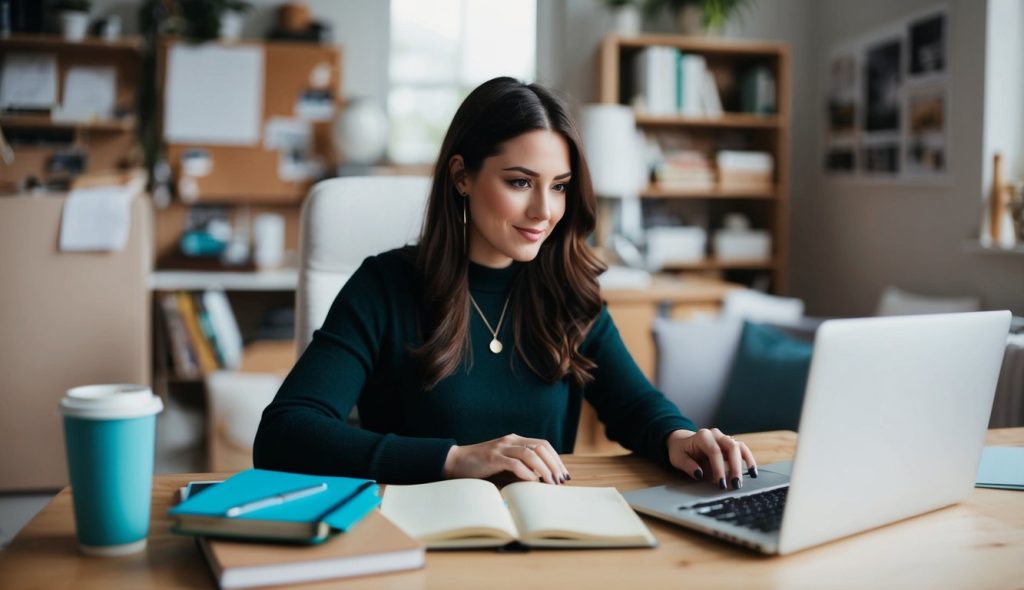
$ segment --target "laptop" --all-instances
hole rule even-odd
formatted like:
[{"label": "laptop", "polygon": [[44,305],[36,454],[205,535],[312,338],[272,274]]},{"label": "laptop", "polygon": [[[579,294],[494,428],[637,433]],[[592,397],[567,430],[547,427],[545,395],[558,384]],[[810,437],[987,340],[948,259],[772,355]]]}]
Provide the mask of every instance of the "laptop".
[{"label": "laptop", "polygon": [[759,467],[759,478],[745,478],[742,489],[725,492],[703,482],[681,482],[628,492],[623,495],[636,511],[688,527],[767,554],[787,554],[960,502],[971,495],[984,443],[1011,318],[1009,311],[835,320],[825,321],[818,329],[800,421],[794,461]]}]

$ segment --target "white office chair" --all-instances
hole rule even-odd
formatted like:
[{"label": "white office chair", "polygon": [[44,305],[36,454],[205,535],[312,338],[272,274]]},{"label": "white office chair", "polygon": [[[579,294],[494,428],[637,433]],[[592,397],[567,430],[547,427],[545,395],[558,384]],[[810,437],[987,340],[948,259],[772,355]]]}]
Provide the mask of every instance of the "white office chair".
[{"label": "white office chair", "polygon": [[414,242],[419,235],[430,188],[430,179],[426,177],[382,177],[336,178],[320,182],[312,188],[303,206],[300,224],[300,265],[296,301],[296,350],[300,356],[311,340],[313,332],[321,326],[339,290],[366,257]]}]

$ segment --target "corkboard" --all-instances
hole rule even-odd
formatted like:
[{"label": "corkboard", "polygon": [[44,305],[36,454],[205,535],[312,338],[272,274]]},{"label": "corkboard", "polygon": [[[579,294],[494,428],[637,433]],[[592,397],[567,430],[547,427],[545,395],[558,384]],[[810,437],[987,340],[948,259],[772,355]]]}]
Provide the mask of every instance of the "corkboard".
[{"label": "corkboard", "polygon": [[[314,181],[293,181],[281,179],[277,173],[280,155],[277,150],[264,148],[261,140],[258,145],[244,147],[167,143],[166,153],[176,179],[180,179],[182,154],[188,150],[198,148],[205,150],[211,156],[213,167],[208,175],[194,177],[197,203],[297,204],[301,201]],[[296,105],[304,91],[315,88],[310,79],[315,68],[331,72],[327,86],[332,92],[335,109],[340,108],[342,50],[339,46],[308,43],[264,42],[242,44],[261,46],[264,51],[264,85],[262,133],[268,120],[276,117],[297,118]],[[329,121],[313,122],[314,153],[323,158],[330,168],[336,160]],[[166,61],[169,49],[178,41],[168,41],[163,45],[161,53],[161,78],[166,83]]]}]

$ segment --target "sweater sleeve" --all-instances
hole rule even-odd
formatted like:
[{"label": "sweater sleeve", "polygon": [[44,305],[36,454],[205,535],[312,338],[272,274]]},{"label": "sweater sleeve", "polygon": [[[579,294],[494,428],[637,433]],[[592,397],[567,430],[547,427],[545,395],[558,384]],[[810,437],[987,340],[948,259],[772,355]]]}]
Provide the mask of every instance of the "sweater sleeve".
[{"label": "sweater sleeve", "polygon": [[274,400],[264,411],[254,444],[253,457],[255,467],[276,470],[367,478],[387,483],[418,483],[442,479],[444,463],[454,440],[408,437],[371,432],[348,423],[347,418],[358,401],[379,359],[382,341],[391,323],[388,316],[387,274],[378,260],[369,257],[349,279],[336,298],[321,329],[314,333],[312,341],[284,381]]},{"label": "sweater sleeve", "polygon": [[594,407],[609,437],[627,448],[663,465],[669,465],[666,443],[667,434],[679,429],[696,430],[694,423],[680,412],[676,406],[651,384],[639,368],[626,348],[605,305],[581,347],[581,352],[598,365],[592,372],[595,379],[584,390],[585,397]]}]

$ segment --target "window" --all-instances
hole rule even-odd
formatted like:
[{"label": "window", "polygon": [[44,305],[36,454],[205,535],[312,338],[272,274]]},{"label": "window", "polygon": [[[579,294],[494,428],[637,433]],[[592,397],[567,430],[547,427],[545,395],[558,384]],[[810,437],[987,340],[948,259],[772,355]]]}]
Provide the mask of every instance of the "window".
[{"label": "window", "polygon": [[389,153],[392,160],[400,164],[432,163],[435,159],[445,132],[459,104],[474,87],[493,77],[505,75],[529,82],[536,78],[536,0],[431,0],[391,0],[390,84],[388,107],[390,124]]}]

